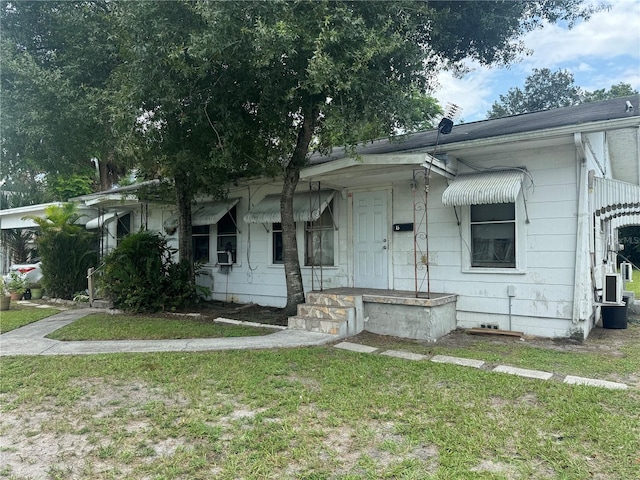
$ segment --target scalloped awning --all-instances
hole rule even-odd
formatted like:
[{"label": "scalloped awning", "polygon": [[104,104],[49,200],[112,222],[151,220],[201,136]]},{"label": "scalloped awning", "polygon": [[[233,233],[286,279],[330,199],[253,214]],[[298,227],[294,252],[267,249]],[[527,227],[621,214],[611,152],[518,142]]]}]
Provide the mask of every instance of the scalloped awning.
[{"label": "scalloped awning", "polygon": [[445,190],[442,197],[443,205],[448,206],[476,205],[500,203],[514,203],[520,192],[525,173],[519,170],[502,170],[498,171],[487,171],[475,173],[458,175]]},{"label": "scalloped awning", "polygon": [[607,220],[623,216],[636,215],[640,215],[640,186],[617,180],[595,177],[593,189],[594,201],[594,213],[603,220]]}]

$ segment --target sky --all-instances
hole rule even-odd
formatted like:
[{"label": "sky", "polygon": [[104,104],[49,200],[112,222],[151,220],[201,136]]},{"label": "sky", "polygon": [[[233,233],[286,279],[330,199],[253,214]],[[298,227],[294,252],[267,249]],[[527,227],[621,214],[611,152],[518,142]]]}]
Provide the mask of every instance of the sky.
[{"label": "sky", "polygon": [[524,82],[534,69],[547,68],[554,72],[560,69],[567,70],[574,75],[575,85],[587,91],[606,89],[621,82],[627,83],[640,92],[640,0],[609,0],[611,8],[593,15],[588,21],[577,24],[570,30],[555,24],[546,24],[543,29],[528,33],[523,39],[525,44],[534,53],[507,68],[488,68],[469,62],[470,72],[461,78],[455,78],[449,73],[441,73],[438,79],[440,87],[433,93],[443,108],[450,102],[462,108],[458,121],[471,122],[485,119],[493,103],[499,100],[499,95],[506,95],[510,88],[524,88]]}]

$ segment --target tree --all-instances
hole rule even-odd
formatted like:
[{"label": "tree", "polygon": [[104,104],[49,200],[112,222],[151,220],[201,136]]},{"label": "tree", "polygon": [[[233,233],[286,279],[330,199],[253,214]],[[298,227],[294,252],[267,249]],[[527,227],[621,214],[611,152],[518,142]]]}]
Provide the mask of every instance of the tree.
[{"label": "tree", "polygon": [[581,89],[575,85],[573,74],[566,70],[560,70],[553,72],[546,68],[541,69],[534,69],[532,74],[526,78],[523,91],[517,87],[509,89],[507,95],[500,95],[500,101],[493,104],[491,110],[487,113],[488,118],[495,118],[580,104]]},{"label": "tree", "polygon": [[225,26],[207,23],[196,3],[188,1],[119,3],[116,12],[123,62],[116,76],[120,91],[118,96],[122,137],[121,149],[135,156],[141,173],[146,176],[167,178],[173,181],[175,200],[179,213],[179,261],[187,267],[192,283],[194,274],[191,233],[191,208],[196,196],[203,193],[221,197],[223,187],[247,169],[250,150],[247,145],[240,151],[232,146],[236,143],[249,144],[255,136],[245,130],[249,117],[240,107],[247,97],[244,92],[249,83],[243,81],[243,73],[236,70],[240,63],[233,55],[222,58],[228,44],[221,31]]},{"label": "tree", "polygon": [[[433,104],[425,104],[419,123],[414,115],[416,100],[425,98],[437,70],[458,65],[465,58],[472,57],[485,64],[507,63],[524,50],[518,39],[521,34],[538,26],[541,20],[571,20],[589,15],[579,1],[544,2],[327,2],[271,2],[207,2],[202,5],[211,25],[227,25],[226,40],[234,45],[235,61],[240,61],[248,81],[254,84],[251,98],[242,102],[253,121],[263,145],[267,146],[264,157],[270,170],[279,169],[284,181],[281,198],[281,217],[287,293],[286,311],[292,314],[304,298],[293,216],[293,195],[298,183],[301,169],[306,165],[314,141],[320,150],[328,150],[339,140],[351,146],[362,139],[365,132],[369,137],[391,135],[400,128],[409,131],[422,127],[437,110]],[[345,128],[336,136],[335,127]]]},{"label": "tree", "polygon": [[632,88],[630,84],[621,82],[615,85],[612,85],[609,90],[603,89],[595,90],[592,92],[584,92],[582,101],[585,103],[600,101],[626,96],[637,95],[638,91]]},{"label": "tree", "polygon": [[0,170],[2,178],[28,177],[32,178],[39,174],[63,175],[78,174],[91,177],[94,184],[96,161],[100,172],[98,185],[101,190],[109,189],[123,171],[122,159],[115,158],[114,145],[117,136],[111,129],[113,112],[110,106],[113,92],[110,87],[113,69],[120,64],[116,39],[110,24],[113,2],[99,1],[81,2],[3,2],[0,12],[0,26],[2,30],[0,82],[3,91],[0,128],[0,138],[3,160]]},{"label": "tree", "polygon": [[603,89],[589,92],[575,85],[573,74],[566,70],[559,70],[552,73],[548,68],[534,69],[532,74],[525,79],[524,90],[517,87],[511,88],[506,95],[500,95],[500,100],[493,103],[492,107],[487,114],[487,118],[495,118],[563,107],[589,102],[599,101],[638,93],[629,84],[621,83],[614,85],[608,90]]}]

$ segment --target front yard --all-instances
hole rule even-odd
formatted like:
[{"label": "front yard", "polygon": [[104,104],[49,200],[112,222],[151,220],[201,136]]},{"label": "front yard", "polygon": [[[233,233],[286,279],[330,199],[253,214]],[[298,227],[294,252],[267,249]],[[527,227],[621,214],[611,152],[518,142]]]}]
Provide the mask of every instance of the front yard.
[{"label": "front yard", "polygon": [[[373,354],[358,354],[327,346],[287,350],[198,353],[164,353],[2,358],[0,445],[2,457],[0,478],[15,479],[266,479],[349,479],[372,478],[443,479],[640,479],[640,390],[637,383],[625,391],[566,385],[557,381],[539,381],[426,361],[417,362]],[[640,375],[640,325],[634,320],[625,331],[600,331],[601,339],[581,345],[482,339],[426,344],[372,336],[353,339],[379,347],[464,356],[540,368],[553,366],[562,374],[579,374],[599,368],[592,376],[635,379]]]}]

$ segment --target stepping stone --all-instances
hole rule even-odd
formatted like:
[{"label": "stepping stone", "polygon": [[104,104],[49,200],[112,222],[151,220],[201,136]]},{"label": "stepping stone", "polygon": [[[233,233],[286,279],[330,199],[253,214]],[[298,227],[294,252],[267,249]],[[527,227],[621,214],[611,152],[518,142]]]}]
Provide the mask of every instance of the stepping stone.
[{"label": "stepping stone", "polygon": [[548,372],[533,370],[524,369],[508,366],[500,365],[494,368],[493,372],[511,374],[516,375],[521,377],[545,380],[552,378],[553,374]]},{"label": "stepping stone", "polygon": [[362,353],[372,353],[378,350],[377,348],[364,345],[347,342],[340,342],[333,347],[355,352]]},{"label": "stepping stone", "polygon": [[608,381],[567,375],[564,380],[564,383],[575,385],[583,385],[592,386],[611,389],[626,389],[630,388],[626,384]]},{"label": "stepping stone", "polygon": [[424,360],[428,358],[428,356],[420,354],[404,351],[388,350],[381,353],[382,355],[399,358],[408,360],[417,361]]},{"label": "stepping stone", "polygon": [[481,368],[484,364],[484,361],[477,360],[443,355],[437,355],[430,359],[432,362],[453,364],[457,365],[477,368]]}]

